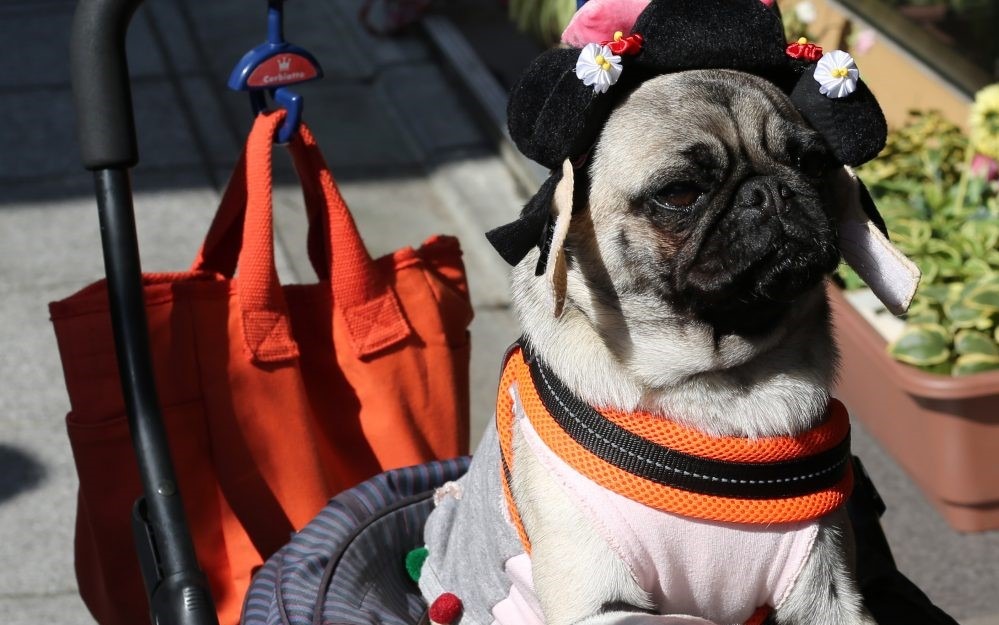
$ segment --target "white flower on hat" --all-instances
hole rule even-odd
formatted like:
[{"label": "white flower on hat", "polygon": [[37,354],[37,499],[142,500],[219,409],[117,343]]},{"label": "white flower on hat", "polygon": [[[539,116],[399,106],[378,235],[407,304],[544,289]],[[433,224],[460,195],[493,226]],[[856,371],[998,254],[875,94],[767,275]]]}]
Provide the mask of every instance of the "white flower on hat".
[{"label": "white flower on hat", "polygon": [[576,76],[588,86],[593,86],[594,91],[598,93],[605,93],[610,87],[616,83],[622,73],[621,58],[613,53],[609,47],[595,43],[589,43],[582,50],[576,64]]},{"label": "white flower on hat", "polygon": [[853,58],[850,54],[841,50],[834,50],[824,54],[819,60],[814,71],[814,78],[820,85],[819,89],[820,93],[830,98],[840,98],[850,95],[856,90],[859,77],[859,71]]}]

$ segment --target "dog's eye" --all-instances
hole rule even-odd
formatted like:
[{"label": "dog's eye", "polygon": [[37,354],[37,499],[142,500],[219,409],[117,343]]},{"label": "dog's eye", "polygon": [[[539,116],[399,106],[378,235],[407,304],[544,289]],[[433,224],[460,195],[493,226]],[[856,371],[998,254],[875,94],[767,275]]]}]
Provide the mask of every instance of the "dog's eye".
[{"label": "dog's eye", "polygon": [[661,204],[668,208],[677,209],[687,209],[694,205],[704,192],[700,186],[693,182],[683,181],[669,184],[654,196],[657,203]]},{"label": "dog's eye", "polygon": [[797,159],[797,168],[806,176],[810,178],[819,178],[824,176],[830,165],[830,160],[828,156],[824,151],[816,150],[808,150],[801,154]]}]

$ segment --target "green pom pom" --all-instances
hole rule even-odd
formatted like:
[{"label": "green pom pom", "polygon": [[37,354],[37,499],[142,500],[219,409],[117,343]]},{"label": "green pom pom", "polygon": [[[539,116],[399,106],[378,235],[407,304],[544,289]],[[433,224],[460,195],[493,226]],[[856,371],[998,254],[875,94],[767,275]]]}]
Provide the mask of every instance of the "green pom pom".
[{"label": "green pom pom", "polygon": [[420,578],[423,565],[429,553],[427,547],[420,547],[411,551],[406,555],[405,562],[406,569],[410,577],[414,582],[418,582]]}]

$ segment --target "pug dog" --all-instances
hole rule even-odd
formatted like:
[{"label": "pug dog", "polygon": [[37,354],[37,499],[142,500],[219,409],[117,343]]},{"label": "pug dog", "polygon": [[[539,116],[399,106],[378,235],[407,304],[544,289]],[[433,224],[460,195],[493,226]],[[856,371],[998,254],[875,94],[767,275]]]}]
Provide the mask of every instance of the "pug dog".
[{"label": "pug dog", "polygon": [[[514,270],[513,302],[527,341],[552,372],[588,404],[663,415],[714,437],[754,438],[798,435],[825,418],[837,359],[823,281],[839,264],[836,188],[842,179],[820,136],[807,126],[781,91],[763,79],[732,71],[695,71],[659,76],[641,85],[609,118],[592,155],[588,210],[573,218],[564,245],[567,266],[564,312],[558,318],[550,312],[551,287],[535,275],[529,258]],[[532,543],[533,576],[548,625],[622,622],[633,612],[660,611],[668,606],[650,605],[647,594],[565,498],[519,434],[511,488]],[[773,616],[780,624],[871,624],[855,580],[849,521],[842,509],[821,520],[810,556]],[[729,552],[712,553],[710,566],[726,568]],[[587,573],[606,570],[612,579]]]},{"label": "pug dog", "polygon": [[[539,250],[532,250],[513,270],[512,301],[531,355],[578,400],[600,409],[657,416],[710,438],[751,440],[799,436],[819,426],[828,415],[837,359],[824,283],[847,249],[873,283],[892,284],[892,270],[910,286],[879,291],[898,308],[911,298],[913,269],[887,245],[869,244],[878,234],[860,208],[861,191],[851,171],[837,162],[820,134],[806,122],[785,93],[762,77],[731,70],[692,70],[648,78],[625,96],[609,115],[584,165],[574,168],[567,160],[551,206],[551,246],[539,272]],[[746,527],[737,523],[691,520],[615,500],[573,467],[552,458],[524,419],[515,418],[509,440],[515,462],[508,464],[500,449],[503,436],[490,427],[465,478],[445,490],[426,527],[429,556],[419,584],[429,603],[446,591],[463,599],[462,624],[633,625],[748,622],[759,604],[767,604],[780,625],[873,625],[856,582],[851,525],[842,506],[813,521]],[[880,255],[895,258],[895,264],[866,262]],[[761,537],[780,548],[752,547]],[[514,414],[526,410],[514,392]],[[529,540],[529,563],[522,558]]]}]

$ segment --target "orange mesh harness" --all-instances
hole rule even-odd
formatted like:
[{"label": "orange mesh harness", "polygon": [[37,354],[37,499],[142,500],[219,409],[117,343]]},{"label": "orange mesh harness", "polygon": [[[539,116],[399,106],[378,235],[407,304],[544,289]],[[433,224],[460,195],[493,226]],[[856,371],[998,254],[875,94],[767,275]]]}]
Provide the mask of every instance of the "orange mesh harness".
[{"label": "orange mesh harness", "polygon": [[[574,398],[541,363],[529,361],[520,345],[508,353],[498,392],[496,414],[504,472],[508,482],[513,459],[512,439],[514,419],[513,402],[509,390],[515,383],[529,421],[547,446],[575,470],[605,488],[656,509],[703,520],[767,525],[817,519],[844,504],[852,488],[853,478],[849,456],[849,420],[843,404],[832,398],[827,418],[817,427],[798,436],[752,439],[729,437],[715,438],[647,413],[625,413],[608,410],[596,411]],[[503,487],[522,543],[530,547],[506,483]]]}]

